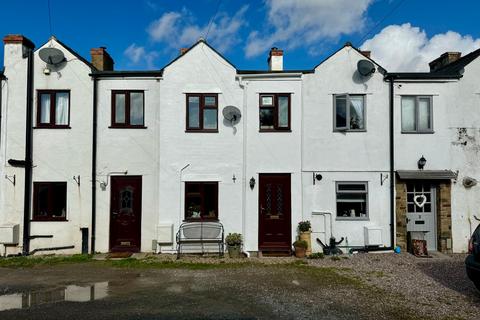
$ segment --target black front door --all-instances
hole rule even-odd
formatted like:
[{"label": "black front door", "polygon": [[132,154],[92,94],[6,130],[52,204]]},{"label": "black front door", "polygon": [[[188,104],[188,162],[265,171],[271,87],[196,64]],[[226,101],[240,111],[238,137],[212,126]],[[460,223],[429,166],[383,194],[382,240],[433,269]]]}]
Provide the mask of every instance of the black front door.
[{"label": "black front door", "polygon": [[110,251],[115,252],[123,251],[132,252],[140,252],[141,226],[141,214],[142,192],[142,176],[112,176],[111,181],[110,223]]}]

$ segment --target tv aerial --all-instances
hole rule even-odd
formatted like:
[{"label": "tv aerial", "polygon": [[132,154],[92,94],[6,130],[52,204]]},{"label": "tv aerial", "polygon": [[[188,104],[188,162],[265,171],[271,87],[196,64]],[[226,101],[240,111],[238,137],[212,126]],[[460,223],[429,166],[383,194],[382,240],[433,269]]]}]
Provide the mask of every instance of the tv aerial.
[{"label": "tv aerial", "polygon": [[357,66],[357,70],[359,74],[365,77],[369,76],[374,73],[376,69],[374,64],[371,61],[363,59],[363,60],[358,61]]},{"label": "tv aerial", "polygon": [[239,121],[241,117],[241,112],[237,107],[233,106],[229,105],[231,106],[227,106],[223,109],[222,113],[225,119],[231,123],[233,125],[239,122]]}]

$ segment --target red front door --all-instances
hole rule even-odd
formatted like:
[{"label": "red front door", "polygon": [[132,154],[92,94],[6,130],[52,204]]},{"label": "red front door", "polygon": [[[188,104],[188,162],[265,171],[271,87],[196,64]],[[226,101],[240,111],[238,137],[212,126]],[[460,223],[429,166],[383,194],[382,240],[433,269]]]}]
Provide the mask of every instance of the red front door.
[{"label": "red front door", "polygon": [[110,250],[114,252],[122,251],[135,252],[140,252],[141,226],[141,213],[142,191],[142,176],[112,176],[111,181],[110,223]]},{"label": "red front door", "polygon": [[291,174],[259,174],[259,251],[291,251]]}]

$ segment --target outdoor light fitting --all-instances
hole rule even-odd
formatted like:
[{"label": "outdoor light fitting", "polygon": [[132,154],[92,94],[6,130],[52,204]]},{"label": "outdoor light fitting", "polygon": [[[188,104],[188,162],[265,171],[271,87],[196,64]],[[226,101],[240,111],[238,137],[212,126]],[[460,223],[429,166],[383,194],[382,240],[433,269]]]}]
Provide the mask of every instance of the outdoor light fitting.
[{"label": "outdoor light fitting", "polygon": [[427,160],[425,159],[423,155],[422,156],[418,161],[417,163],[418,167],[419,170],[423,170],[425,165],[426,165]]}]

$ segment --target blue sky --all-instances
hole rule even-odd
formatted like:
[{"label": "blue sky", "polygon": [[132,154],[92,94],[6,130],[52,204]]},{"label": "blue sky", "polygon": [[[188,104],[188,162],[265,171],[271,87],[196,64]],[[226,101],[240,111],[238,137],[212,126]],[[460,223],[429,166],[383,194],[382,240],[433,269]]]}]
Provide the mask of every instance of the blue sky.
[{"label": "blue sky", "polygon": [[[348,41],[359,47],[372,50],[372,57],[390,71],[426,71],[427,62],[445,51],[461,51],[465,54],[480,47],[480,30],[477,25],[480,1],[459,0],[454,3],[436,0],[267,0],[263,1],[205,0],[188,1],[158,0],[77,1],[51,0],[53,34],[88,60],[90,47],[106,46],[116,63],[116,69],[149,69],[160,68],[174,58],[181,47],[187,47],[194,43],[200,36],[205,37],[209,23],[219,3],[218,14],[211,25],[207,40],[239,69],[265,69],[268,49],[273,45],[285,50],[285,69],[308,69],[316,65]],[[4,1],[1,5],[3,14],[0,23],[2,34],[24,34],[38,46],[47,41],[50,35],[47,0]],[[398,5],[396,10],[385,18],[388,13]]]}]

